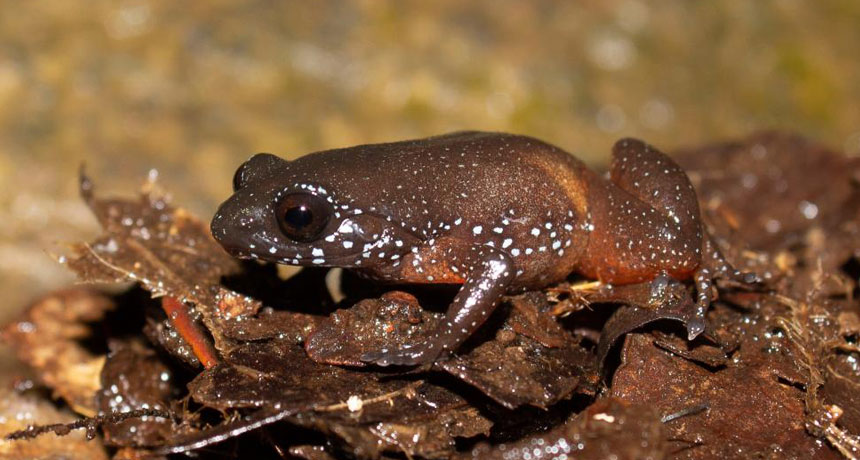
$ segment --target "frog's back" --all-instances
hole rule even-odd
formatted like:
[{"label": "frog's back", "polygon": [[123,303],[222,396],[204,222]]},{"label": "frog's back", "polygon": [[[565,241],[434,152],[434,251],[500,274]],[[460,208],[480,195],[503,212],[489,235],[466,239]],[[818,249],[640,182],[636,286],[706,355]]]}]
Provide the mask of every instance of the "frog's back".
[{"label": "frog's back", "polygon": [[[559,148],[529,137],[499,133],[473,132],[458,132],[441,136],[409,141],[367,145],[324,151],[306,156],[292,162],[306,179],[324,185],[345,195],[340,197],[362,203],[374,203],[384,214],[410,220],[406,215],[432,215],[441,217],[451,213],[463,218],[482,219],[495,215],[509,204],[527,202],[530,194],[539,194],[542,199],[527,203],[532,209],[543,208],[561,209],[560,203],[549,203],[556,196],[581,203],[573,207],[583,208],[584,194],[579,190],[584,164]],[[307,172],[313,173],[316,177],[308,177]]]}]

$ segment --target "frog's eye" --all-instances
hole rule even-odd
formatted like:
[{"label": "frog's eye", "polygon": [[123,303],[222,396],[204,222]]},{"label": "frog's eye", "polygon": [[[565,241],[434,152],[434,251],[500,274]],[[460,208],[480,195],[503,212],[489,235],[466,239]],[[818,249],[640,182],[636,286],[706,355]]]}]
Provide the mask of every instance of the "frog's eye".
[{"label": "frog's eye", "polygon": [[232,182],[233,192],[235,192],[243,188],[246,182],[246,174],[248,167],[248,162],[245,162],[238,168],[234,174]]},{"label": "frog's eye", "polygon": [[278,223],[282,232],[291,239],[301,242],[313,241],[318,238],[328,222],[332,214],[332,209],[325,199],[309,193],[294,193],[285,196],[276,206],[275,210]]},{"label": "frog's eye", "polygon": [[253,156],[239,167],[236,171],[233,178],[233,191],[235,192],[245,187],[250,181],[254,180],[255,176],[259,178],[271,173],[277,168],[286,163],[286,161],[274,155],[266,153],[260,153]]}]

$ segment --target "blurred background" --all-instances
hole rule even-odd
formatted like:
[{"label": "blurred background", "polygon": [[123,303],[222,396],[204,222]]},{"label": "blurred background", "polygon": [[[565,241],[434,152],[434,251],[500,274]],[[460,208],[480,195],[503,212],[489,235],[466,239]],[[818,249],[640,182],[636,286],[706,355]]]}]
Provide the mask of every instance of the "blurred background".
[{"label": "blurred background", "polygon": [[696,2],[668,0],[655,4],[641,0],[541,2],[435,0],[431,2],[235,1],[0,1],[0,293],[0,320],[5,320],[32,297],[73,280],[46,253],[62,250],[62,242],[93,238],[99,230],[77,197],[76,170],[83,161],[103,192],[132,194],[154,167],[175,201],[207,220],[228,193],[235,167],[254,152],[269,151],[290,158],[312,151],[361,143],[398,140],[464,129],[502,130],[533,135],[558,145],[598,166],[606,161],[611,143],[620,136],[637,135],[667,150],[745,134],[764,127],[799,131],[852,154],[860,152],[860,26],[860,3],[853,0]]}]

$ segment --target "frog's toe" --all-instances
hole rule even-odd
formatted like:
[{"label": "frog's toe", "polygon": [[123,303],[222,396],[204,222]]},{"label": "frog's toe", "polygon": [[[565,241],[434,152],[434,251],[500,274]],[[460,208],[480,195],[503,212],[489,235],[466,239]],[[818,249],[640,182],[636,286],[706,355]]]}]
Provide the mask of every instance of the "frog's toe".
[{"label": "frog's toe", "polygon": [[705,331],[706,327],[706,321],[704,317],[697,316],[690,319],[685,322],[686,329],[688,334],[688,340],[691,341],[698,337],[701,333]]},{"label": "frog's toe", "polygon": [[735,278],[742,282],[746,284],[759,284],[763,282],[763,279],[758,274],[751,272],[743,272],[739,271],[735,274]]},{"label": "frog's toe", "polygon": [[733,267],[726,259],[711,238],[706,238],[704,242],[705,264],[713,274],[715,278],[720,278],[748,285],[763,283],[763,279],[755,273],[738,270]]},{"label": "frog's toe", "polygon": [[717,267],[717,269],[714,273],[715,278],[719,278],[741,284],[746,285],[752,285],[759,284],[763,282],[762,278],[756,273],[738,270],[727,263],[721,267]]}]

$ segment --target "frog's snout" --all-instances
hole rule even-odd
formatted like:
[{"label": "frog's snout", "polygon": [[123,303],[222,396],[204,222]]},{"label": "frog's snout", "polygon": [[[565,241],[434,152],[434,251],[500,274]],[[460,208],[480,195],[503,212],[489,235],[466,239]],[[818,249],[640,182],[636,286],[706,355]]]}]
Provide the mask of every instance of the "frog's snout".
[{"label": "frog's snout", "polygon": [[248,257],[248,251],[247,243],[242,236],[244,233],[241,228],[237,228],[241,221],[241,215],[235,212],[231,212],[232,203],[228,200],[219,207],[210,224],[210,231],[215,240],[230,254],[235,257]]}]

